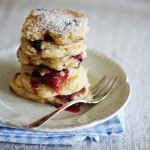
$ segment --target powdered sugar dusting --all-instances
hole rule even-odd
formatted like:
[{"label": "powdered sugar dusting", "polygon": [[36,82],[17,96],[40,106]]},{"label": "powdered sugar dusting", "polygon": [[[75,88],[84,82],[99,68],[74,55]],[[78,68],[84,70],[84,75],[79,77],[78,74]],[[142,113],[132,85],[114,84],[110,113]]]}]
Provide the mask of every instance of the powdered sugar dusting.
[{"label": "powdered sugar dusting", "polygon": [[31,12],[32,15],[37,16],[41,19],[38,19],[37,22],[37,26],[41,27],[40,28],[48,30],[49,32],[58,33],[56,34],[61,34],[70,33],[71,32],[79,29],[82,28],[87,21],[87,20],[83,18],[79,15],[73,15],[75,14],[68,10],[62,10],[58,9],[47,11],[49,10],[43,9],[36,9]]}]

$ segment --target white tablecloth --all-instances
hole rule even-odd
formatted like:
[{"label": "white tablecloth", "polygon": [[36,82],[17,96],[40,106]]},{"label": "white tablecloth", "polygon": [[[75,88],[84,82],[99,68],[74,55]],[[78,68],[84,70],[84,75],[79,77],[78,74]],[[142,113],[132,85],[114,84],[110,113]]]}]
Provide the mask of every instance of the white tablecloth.
[{"label": "white tablecloth", "polygon": [[64,8],[78,10],[86,14],[89,19],[90,30],[86,42],[89,48],[103,53],[118,62],[126,72],[132,88],[132,93],[130,101],[124,110],[125,114],[125,122],[126,130],[124,134],[114,138],[110,137],[103,138],[100,142],[91,142],[88,140],[73,147],[50,146],[28,145],[0,143],[0,149],[62,149],[66,150],[71,149],[77,150],[82,149],[82,150],[86,149],[97,150],[95,149],[110,150],[150,150],[150,77],[150,29],[150,0],[115,0],[111,1],[105,0],[106,1],[98,0],[53,0],[31,0],[0,0],[0,50],[19,42],[21,34],[21,29],[23,21],[31,9],[44,7],[49,9],[56,8]]}]

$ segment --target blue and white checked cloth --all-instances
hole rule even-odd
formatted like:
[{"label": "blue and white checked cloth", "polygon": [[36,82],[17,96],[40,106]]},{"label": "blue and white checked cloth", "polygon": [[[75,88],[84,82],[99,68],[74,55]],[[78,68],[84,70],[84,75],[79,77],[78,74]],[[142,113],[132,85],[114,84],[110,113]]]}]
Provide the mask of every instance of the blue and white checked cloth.
[{"label": "blue and white checked cloth", "polygon": [[26,144],[42,144],[61,145],[73,145],[77,142],[79,142],[85,140],[88,136],[91,140],[95,141],[99,141],[99,139],[103,136],[116,135],[123,132],[124,130],[124,119],[123,114],[120,114],[107,121],[98,125],[88,128],[80,130],[69,132],[62,132],[55,134],[57,133],[51,132],[39,132],[23,130],[11,127],[12,126],[8,126],[2,123],[0,123],[0,141],[5,142],[23,143]]}]

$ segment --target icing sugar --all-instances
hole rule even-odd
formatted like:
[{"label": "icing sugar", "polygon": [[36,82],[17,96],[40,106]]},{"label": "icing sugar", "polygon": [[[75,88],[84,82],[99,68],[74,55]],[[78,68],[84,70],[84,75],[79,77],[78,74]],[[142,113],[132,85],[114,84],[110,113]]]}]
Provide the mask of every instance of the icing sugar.
[{"label": "icing sugar", "polygon": [[86,22],[86,19],[84,19],[82,14],[76,14],[76,12],[73,12],[68,10],[56,9],[48,11],[49,10],[43,9],[36,9],[32,11],[31,14],[35,16],[38,16],[40,19],[37,20],[37,26],[43,29],[47,29],[49,32],[53,32],[59,34],[69,33],[83,27]]}]

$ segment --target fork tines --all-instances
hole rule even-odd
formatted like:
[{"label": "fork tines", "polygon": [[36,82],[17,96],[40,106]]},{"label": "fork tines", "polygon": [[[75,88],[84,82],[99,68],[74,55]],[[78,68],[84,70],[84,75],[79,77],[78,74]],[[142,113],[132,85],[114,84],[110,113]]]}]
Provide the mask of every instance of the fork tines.
[{"label": "fork tines", "polygon": [[106,77],[105,75],[96,85],[92,90],[93,99],[98,98],[104,97],[108,95],[110,93],[114,86],[118,78],[118,76]]}]

